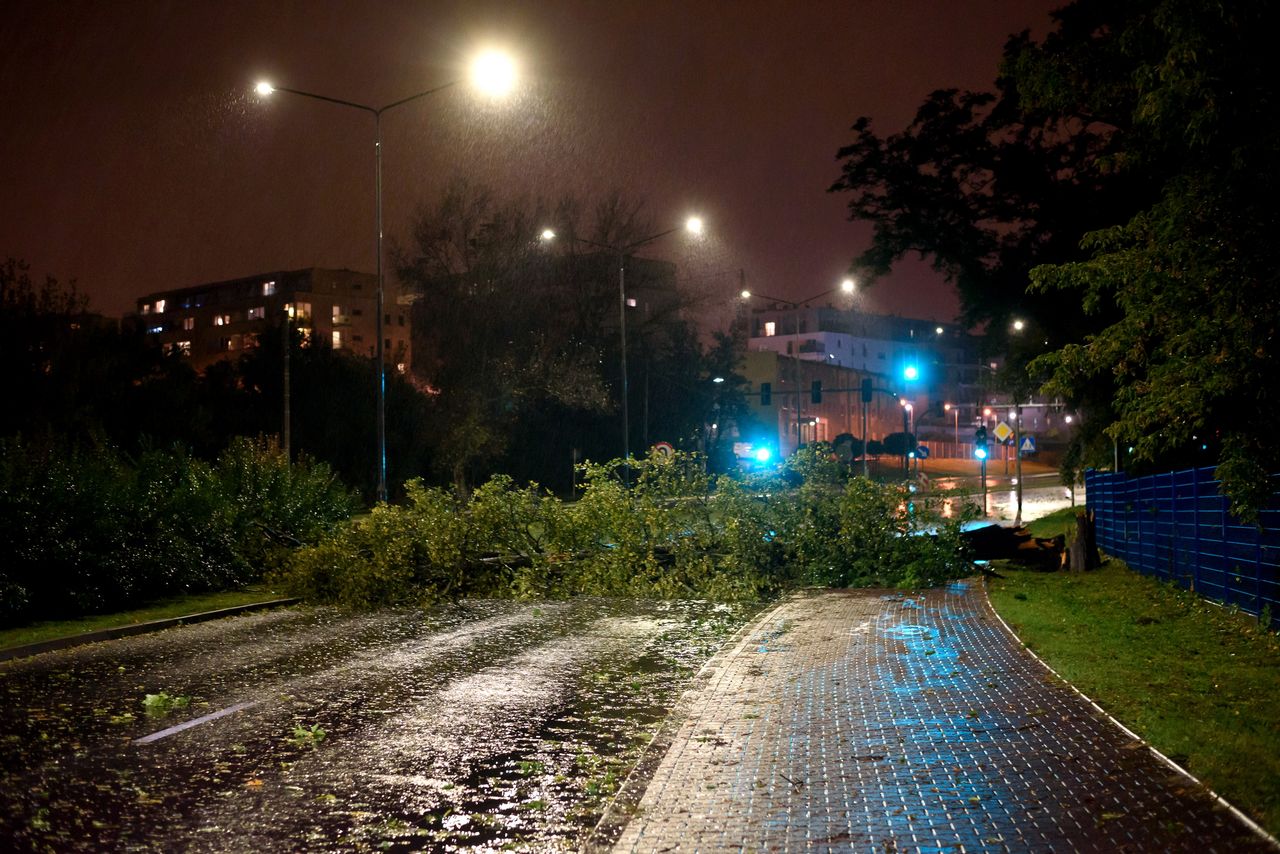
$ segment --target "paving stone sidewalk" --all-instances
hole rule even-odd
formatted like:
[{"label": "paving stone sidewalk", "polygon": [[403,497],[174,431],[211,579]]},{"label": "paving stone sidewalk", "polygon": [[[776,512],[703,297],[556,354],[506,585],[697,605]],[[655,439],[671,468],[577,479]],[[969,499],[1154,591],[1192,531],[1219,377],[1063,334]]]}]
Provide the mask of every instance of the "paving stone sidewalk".
[{"label": "paving stone sidewalk", "polygon": [[657,763],[638,808],[621,799],[596,840],[606,840],[632,811],[613,850],[642,852],[789,851],[964,852],[978,851],[1231,852],[1277,850],[1205,791],[1152,754],[1031,657],[997,620],[979,584],[959,583],[918,595],[885,590],[811,592],[788,600],[756,622],[738,643],[716,657],[698,689],[686,696],[678,728],[669,731],[670,747]]}]

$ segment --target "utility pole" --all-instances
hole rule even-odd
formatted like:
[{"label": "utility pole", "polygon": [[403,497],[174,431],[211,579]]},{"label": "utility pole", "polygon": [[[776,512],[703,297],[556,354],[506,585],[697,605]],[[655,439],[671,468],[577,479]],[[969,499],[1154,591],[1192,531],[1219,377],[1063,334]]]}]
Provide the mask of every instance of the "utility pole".
[{"label": "utility pole", "polygon": [[1022,523],[1023,495],[1022,461],[1021,452],[1021,404],[1015,401],[1014,449],[1015,457],[1015,475],[1017,482],[1016,494],[1017,498],[1017,508],[1015,520],[1015,526],[1020,527]]}]

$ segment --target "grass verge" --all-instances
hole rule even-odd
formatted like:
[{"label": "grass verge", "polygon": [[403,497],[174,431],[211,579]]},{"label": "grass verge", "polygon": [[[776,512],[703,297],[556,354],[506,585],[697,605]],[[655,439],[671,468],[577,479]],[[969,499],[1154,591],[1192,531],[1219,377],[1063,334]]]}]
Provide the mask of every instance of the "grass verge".
[{"label": "grass verge", "polygon": [[1120,721],[1275,834],[1280,833],[1280,732],[1276,707],[1280,699],[1280,639],[1259,627],[1256,619],[1218,607],[1190,593],[1130,571],[1122,562],[1111,558],[1101,569],[1087,573],[1036,573],[1005,564],[996,568],[1007,577],[990,581],[990,601],[1021,639],[1051,666]]},{"label": "grass verge", "polygon": [[88,632],[227,608],[279,598],[283,595],[265,587],[255,585],[240,590],[187,596],[163,600],[132,610],[65,620],[40,622],[24,626],[0,630],[0,649],[45,641]]}]

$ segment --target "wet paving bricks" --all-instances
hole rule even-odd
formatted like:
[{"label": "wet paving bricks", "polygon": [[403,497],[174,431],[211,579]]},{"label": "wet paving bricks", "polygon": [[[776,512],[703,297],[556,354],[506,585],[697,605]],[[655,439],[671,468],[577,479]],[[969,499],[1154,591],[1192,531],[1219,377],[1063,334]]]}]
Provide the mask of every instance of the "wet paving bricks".
[{"label": "wet paving bricks", "polygon": [[782,851],[967,852],[1231,852],[1275,850],[1203,789],[1164,763],[1031,657],[996,619],[979,584],[960,583],[918,595],[893,591],[811,592],[792,598],[760,618],[738,641],[712,660],[669,724],[669,747],[653,769],[638,805],[621,797],[592,840],[597,849],[618,836],[614,850],[639,852]]}]

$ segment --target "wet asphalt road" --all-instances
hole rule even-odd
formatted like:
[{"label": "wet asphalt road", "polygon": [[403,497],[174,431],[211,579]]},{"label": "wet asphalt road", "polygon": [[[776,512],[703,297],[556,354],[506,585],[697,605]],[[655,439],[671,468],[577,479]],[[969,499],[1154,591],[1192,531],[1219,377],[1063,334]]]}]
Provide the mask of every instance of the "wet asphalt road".
[{"label": "wet asphalt road", "polygon": [[[656,729],[688,677],[754,614],[751,607],[610,600],[577,600],[559,603],[469,602],[427,611],[403,609],[353,615],[326,609],[295,608],[195,625],[0,664],[0,848],[7,850],[349,851],[354,850],[571,850]],[[153,701],[149,712],[144,698],[163,693],[175,702]]]}]

